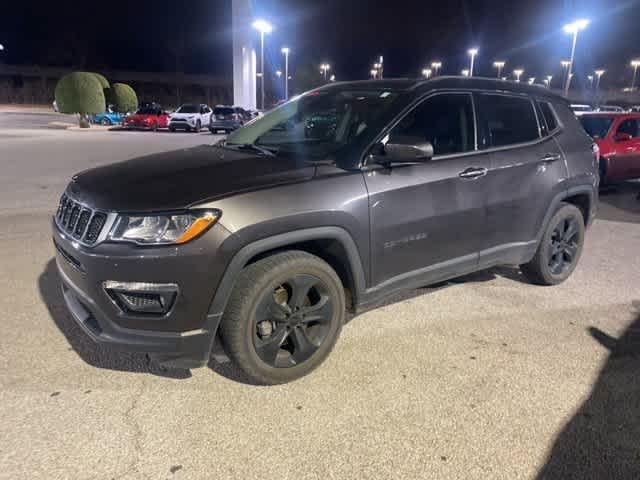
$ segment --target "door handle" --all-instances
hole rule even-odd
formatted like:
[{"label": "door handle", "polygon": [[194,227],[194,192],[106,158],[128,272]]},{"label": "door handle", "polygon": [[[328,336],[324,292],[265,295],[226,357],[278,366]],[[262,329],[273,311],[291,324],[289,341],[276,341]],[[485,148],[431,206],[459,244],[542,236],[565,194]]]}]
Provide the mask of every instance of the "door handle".
[{"label": "door handle", "polygon": [[459,177],[465,179],[475,179],[486,176],[488,172],[488,168],[483,168],[471,167],[459,173]]},{"label": "door handle", "polygon": [[563,157],[559,154],[555,154],[549,153],[544,155],[541,159],[542,162],[549,163],[561,160],[562,158]]}]

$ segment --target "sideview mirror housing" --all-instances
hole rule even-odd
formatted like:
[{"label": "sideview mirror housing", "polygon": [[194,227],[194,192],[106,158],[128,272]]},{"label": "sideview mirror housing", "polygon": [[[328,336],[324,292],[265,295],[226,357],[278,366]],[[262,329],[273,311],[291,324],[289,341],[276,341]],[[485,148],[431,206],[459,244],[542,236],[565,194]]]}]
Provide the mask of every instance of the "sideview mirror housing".
[{"label": "sideview mirror housing", "polygon": [[434,154],[433,145],[429,142],[399,143],[390,142],[384,145],[380,143],[374,154],[378,163],[386,164],[395,163],[408,163],[425,162],[431,160]]}]

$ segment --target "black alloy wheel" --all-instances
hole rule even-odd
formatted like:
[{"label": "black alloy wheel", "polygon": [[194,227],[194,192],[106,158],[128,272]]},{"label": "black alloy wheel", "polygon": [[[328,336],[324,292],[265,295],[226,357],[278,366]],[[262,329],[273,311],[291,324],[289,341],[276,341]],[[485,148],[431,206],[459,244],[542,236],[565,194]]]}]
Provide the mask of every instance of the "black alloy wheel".
[{"label": "black alloy wheel", "polygon": [[312,275],[298,274],[288,279],[273,290],[266,293],[259,303],[254,320],[253,343],[257,354],[268,365],[278,368],[288,368],[305,362],[315,353],[327,337],[334,314],[334,304],[329,295],[327,287],[320,279]]}]

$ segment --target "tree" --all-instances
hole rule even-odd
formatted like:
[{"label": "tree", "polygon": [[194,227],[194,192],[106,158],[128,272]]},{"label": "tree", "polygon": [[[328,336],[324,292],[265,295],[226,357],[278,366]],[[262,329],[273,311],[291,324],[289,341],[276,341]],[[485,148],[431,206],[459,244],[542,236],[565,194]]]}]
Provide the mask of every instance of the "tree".
[{"label": "tree", "polygon": [[95,74],[84,72],[73,72],[60,79],[55,90],[55,97],[58,109],[62,113],[71,113],[80,115],[79,123],[81,127],[87,127],[90,125],[87,115],[100,113],[105,111],[106,105],[104,91],[100,82]]},{"label": "tree", "polygon": [[100,83],[103,90],[109,89],[110,85],[107,79],[102,75],[98,73],[91,72],[98,80]]},{"label": "tree", "polygon": [[135,111],[138,106],[138,98],[133,88],[126,84],[120,83],[113,83],[107,93],[107,98],[109,103],[112,104],[115,111],[121,113],[125,113]]}]

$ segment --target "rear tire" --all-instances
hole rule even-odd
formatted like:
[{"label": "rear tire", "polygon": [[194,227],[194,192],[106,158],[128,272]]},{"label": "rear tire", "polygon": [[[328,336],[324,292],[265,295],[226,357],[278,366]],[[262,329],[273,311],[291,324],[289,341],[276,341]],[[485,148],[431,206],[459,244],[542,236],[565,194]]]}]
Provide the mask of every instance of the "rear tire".
[{"label": "rear tire", "polygon": [[176,132],[176,128],[174,127],[169,127],[169,131],[173,133]]},{"label": "rear tire", "polygon": [[245,373],[254,383],[270,385],[290,382],[310,373],[326,359],[332,350],[340,334],[345,314],[345,298],[343,286],[335,271],[323,260],[305,252],[289,251],[265,258],[246,267],[240,274],[233,291],[221,323],[220,332],[227,354]]},{"label": "rear tire", "polygon": [[157,132],[158,128],[158,124],[157,123],[153,123],[152,126],[151,130],[154,132]]},{"label": "rear tire", "polygon": [[533,259],[529,262],[520,266],[522,272],[531,282],[541,285],[556,285],[565,281],[573,272],[580,258],[583,249],[585,233],[585,222],[581,211],[573,204],[562,203],[550,220],[543,234]]}]

